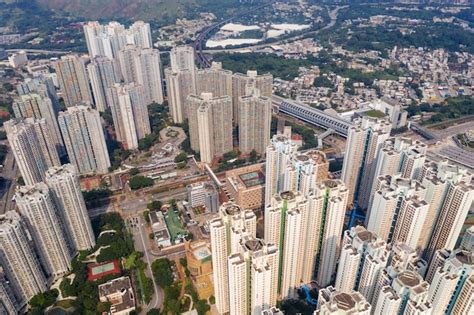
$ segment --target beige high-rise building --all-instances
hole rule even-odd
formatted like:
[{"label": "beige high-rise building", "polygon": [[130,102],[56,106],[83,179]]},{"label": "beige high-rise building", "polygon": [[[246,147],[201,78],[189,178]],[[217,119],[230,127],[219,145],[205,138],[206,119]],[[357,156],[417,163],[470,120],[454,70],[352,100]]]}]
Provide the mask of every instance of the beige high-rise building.
[{"label": "beige high-rise building", "polygon": [[259,75],[256,71],[247,71],[247,74],[238,73],[234,73],[232,79],[233,114],[234,122],[240,122],[240,97],[248,95],[247,90],[248,84],[253,85],[260,91],[260,95],[271,99],[272,95],[273,78],[274,77],[270,74]]},{"label": "beige high-rise building", "polygon": [[320,290],[318,296],[318,307],[317,314],[323,315],[342,314],[348,315],[351,314],[370,315],[371,313],[372,307],[360,293],[356,291],[344,291],[338,290],[331,286],[329,286]]},{"label": "beige high-rise building", "polygon": [[[394,239],[395,228],[399,218],[403,224],[411,223],[407,226],[401,226],[399,223],[399,229],[396,234],[403,239],[407,237],[409,233],[416,233],[410,236],[412,242],[417,242],[421,235],[421,228],[426,217],[427,203],[422,201],[426,193],[426,189],[418,181],[414,180],[401,178],[399,174],[395,176],[382,176],[376,179],[375,187],[375,192],[370,211],[370,215],[367,219],[367,229],[389,242]],[[410,218],[419,220],[415,222],[408,222]],[[401,212],[406,214],[406,217],[397,215]],[[401,211],[402,206],[405,208]]]},{"label": "beige high-rise building", "polygon": [[344,216],[347,204],[347,190],[341,181],[328,180],[318,185],[312,190],[305,194],[288,191],[275,194],[270,203],[265,209],[265,241],[277,245],[281,253],[281,280],[279,284],[279,292],[283,298],[294,297],[297,289],[301,283],[309,283],[317,274],[317,279],[321,286],[327,285],[331,280],[335,272],[336,264],[339,255]]},{"label": "beige high-rise building", "polygon": [[51,133],[44,119],[34,121],[33,117],[22,120],[11,120],[5,123],[4,125],[8,140],[22,177],[24,181],[27,185],[31,185],[35,183],[43,180],[45,171],[50,167],[60,165],[60,161],[52,139]]},{"label": "beige high-rise building", "polygon": [[82,193],[77,172],[74,166],[70,164],[66,164],[59,167],[50,168],[46,173],[45,183],[49,186],[55,202],[58,207],[60,216],[64,225],[70,244],[73,244],[76,251],[87,250],[95,246],[95,238]]},{"label": "beige high-rise building", "polygon": [[149,120],[148,109],[146,104],[143,86],[132,83],[128,84],[115,84],[114,87],[109,90],[114,100],[113,106],[111,107],[113,120],[116,132],[117,140],[121,142],[124,147],[128,149],[133,150],[138,148],[138,141],[151,133],[151,129]]},{"label": "beige high-rise building", "polygon": [[[256,215],[250,210],[245,210],[236,204],[228,202],[221,205],[219,212],[219,217],[212,220],[209,222],[212,255],[214,290],[215,294],[217,311],[221,314],[231,312],[230,301],[230,290],[234,288],[229,288],[229,256],[234,253],[239,253],[241,248],[240,241],[244,235],[256,238]],[[234,311],[236,306],[232,306]]]},{"label": "beige high-rise building", "polygon": [[67,107],[73,106],[83,102],[92,104],[93,100],[86,71],[84,59],[75,55],[66,55],[68,56],[63,56],[57,61],[54,64],[59,84],[64,101]]},{"label": "beige high-rise building", "polygon": [[0,314],[16,314],[20,309],[20,305],[17,298],[15,296],[13,288],[11,282],[6,279],[5,273],[3,267],[0,266]]},{"label": "beige high-rise building", "polygon": [[172,118],[175,123],[181,123],[185,121],[188,117],[188,110],[186,106],[186,100],[189,95],[195,95],[196,91],[194,73],[193,71],[189,70],[172,71],[172,69],[168,68],[165,71],[165,77],[167,84],[167,91],[169,106],[170,114]]},{"label": "beige high-rise building", "polygon": [[87,70],[93,93],[95,107],[99,112],[103,112],[112,106],[112,100],[108,97],[107,90],[115,84],[120,82],[122,77],[119,65],[117,64],[116,60],[103,57],[94,57],[87,66]]},{"label": "beige high-rise building", "polygon": [[120,23],[112,21],[105,25],[103,25],[96,21],[90,21],[83,27],[90,58],[101,56],[113,59],[117,56],[119,51],[127,44],[131,44],[141,48],[152,48],[153,44],[151,36],[150,24],[142,21],[136,21],[127,29]]},{"label": "beige high-rise building", "polygon": [[211,67],[197,70],[196,75],[196,90],[197,94],[206,93],[211,93],[216,97],[228,96],[232,97],[232,71],[222,69],[222,64],[219,62],[212,62]]},{"label": "beige high-rise building", "polygon": [[373,294],[373,286],[380,271],[386,267],[388,257],[389,249],[386,242],[375,234],[368,231],[363,226],[356,226],[344,232],[341,253],[337,273],[335,284],[335,288],[340,291],[349,292],[352,290],[356,290],[362,293],[369,302]]},{"label": "beige high-rise building", "polygon": [[324,152],[316,150],[311,150],[303,153],[299,153],[292,155],[290,162],[287,166],[284,181],[284,190],[291,190],[300,191],[304,194],[307,194],[310,190],[315,188],[317,185],[322,183],[328,179],[329,171],[329,163]]},{"label": "beige high-rise building", "polygon": [[13,109],[16,118],[20,119],[25,118],[44,119],[50,131],[51,141],[55,146],[59,156],[65,154],[64,147],[56,117],[56,112],[53,104],[50,98],[44,93],[29,93],[20,95],[13,103]]},{"label": "beige high-rise building", "polygon": [[125,83],[134,83],[143,86],[144,92],[144,101],[146,105],[148,105],[154,102],[159,103],[163,103],[163,94],[161,68],[160,53],[158,50],[149,48],[140,48],[133,45],[127,45],[119,52],[118,59],[123,78]]},{"label": "beige high-rise building", "polygon": [[[32,246],[25,228],[25,223],[17,212],[13,211],[7,211],[4,216],[0,218],[0,262],[12,288],[16,294],[18,304],[23,308],[33,296],[41,292],[46,291],[48,283]],[[9,314],[15,314],[15,312]]]},{"label": "beige high-rise building", "polygon": [[106,145],[104,133],[99,113],[98,111],[91,108],[88,106],[81,105],[70,107],[64,112],[59,113],[58,119],[70,161],[75,166],[79,173],[86,174],[95,172],[101,174],[107,173],[110,166],[110,160]]},{"label": "beige high-rise building", "polygon": [[254,150],[259,154],[263,154],[270,141],[271,114],[272,108],[271,98],[262,96],[260,90],[257,89],[254,85],[247,86],[247,93],[239,98],[240,110],[240,115],[237,123],[239,126],[239,147],[241,152],[248,153]]},{"label": "beige high-rise building", "polygon": [[376,160],[379,153],[390,134],[391,124],[388,120],[378,119],[365,116],[354,126],[349,128],[346,146],[345,156],[349,158],[344,159],[342,174],[342,179],[349,190],[349,203],[357,202],[360,207],[367,208],[375,176],[376,166]]},{"label": "beige high-rise building", "polygon": [[171,69],[175,72],[185,70],[195,71],[194,54],[194,50],[192,46],[181,45],[183,46],[179,46],[173,47],[170,53],[170,63]]},{"label": "beige high-rise building", "polygon": [[473,283],[474,281],[474,253],[461,248],[452,252],[436,270],[431,281],[428,300],[433,305],[433,309],[446,314],[470,314],[474,309]]},{"label": "beige high-rise building", "polygon": [[395,227],[393,234],[392,241],[402,242],[409,246],[409,247],[417,249],[421,237],[424,232],[422,229],[429,206],[425,200],[415,196],[403,199],[401,202],[400,208],[398,212],[398,216],[396,220]]},{"label": "beige high-rise building", "polygon": [[15,200],[22,216],[25,220],[39,256],[43,267],[47,275],[55,280],[70,272],[71,262],[71,254],[75,252],[69,246],[63,225],[59,217],[59,209],[52,197],[51,193],[46,184],[41,182],[30,186],[23,186],[18,189],[15,195]]},{"label": "beige high-rise building", "polygon": [[190,95],[187,99],[187,105],[189,112],[189,128],[191,148],[200,152],[201,161],[207,163],[211,163],[214,157],[219,157],[233,149],[232,132],[232,126],[231,121],[232,109],[231,98],[227,96],[221,97],[214,97],[209,93],[202,93],[201,96]]}]

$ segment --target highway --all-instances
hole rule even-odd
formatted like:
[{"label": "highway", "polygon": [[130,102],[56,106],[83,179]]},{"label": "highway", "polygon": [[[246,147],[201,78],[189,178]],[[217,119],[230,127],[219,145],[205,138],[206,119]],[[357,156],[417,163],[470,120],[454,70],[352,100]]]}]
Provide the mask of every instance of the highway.
[{"label": "highway", "polygon": [[348,6],[339,6],[328,12],[330,18],[330,22],[327,25],[320,29],[306,32],[291,38],[284,39],[274,42],[251,45],[241,48],[210,49],[204,49],[204,43],[208,34],[217,28],[237,17],[246,15],[266,6],[275,1],[270,1],[269,3],[250,10],[246,10],[220,22],[214,24],[203,30],[198,36],[193,44],[198,64],[199,63],[202,67],[210,67],[210,62],[203,53],[237,52],[243,49],[256,49],[265,47],[271,45],[279,45],[279,44],[292,42],[303,38],[309,35],[315,35],[322,31],[333,27],[337,21],[338,11]]}]

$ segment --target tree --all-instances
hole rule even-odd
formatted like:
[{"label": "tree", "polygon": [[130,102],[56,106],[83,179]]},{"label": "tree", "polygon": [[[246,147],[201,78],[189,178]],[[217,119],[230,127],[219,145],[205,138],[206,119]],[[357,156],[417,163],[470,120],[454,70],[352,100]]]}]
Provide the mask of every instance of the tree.
[{"label": "tree", "polygon": [[154,309],[150,309],[146,314],[147,315],[160,315],[160,309],[158,308],[152,308]]},{"label": "tree", "polygon": [[154,200],[148,204],[147,207],[150,210],[160,210],[162,206],[162,202],[160,201]]},{"label": "tree", "polygon": [[255,149],[253,149],[250,153],[250,162],[254,163],[255,162],[257,161],[258,157],[258,155]]},{"label": "tree", "polygon": [[171,266],[171,262],[169,259],[165,258],[155,260],[152,264],[152,269],[155,280],[158,284],[161,287],[165,289],[173,284],[173,279]]},{"label": "tree", "polygon": [[187,154],[184,152],[183,152],[179,154],[175,157],[174,162],[177,163],[186,162],[187,158]]},{"label": "tree", "polygon": [[137,168],[133,168],[131,169],[130,169],[128,173],[129,173],[130,176],[134,176],[140,173],[139,169]]},{"label": "tree", "polygon": [[150,212],[149,210],[145,210],[143,213],[144,220],[149,224],[150,222],[149,214]]},{"label": "tree", "polygon": [[129,179],[129,183],[130,187],[132,190],[136,190],[142,188],[152,186],[154,183],[155,182],[151,179],[147,177],[143,176],[134,176]]},{"label": "tree", "polygon": [[58,290],[57,289],[54,289],[41,293],[36,294],[30,301],[29,303],[32,309],[36,309],[37,311],[41,311],[52,305],[56,300],[59,294]]}]

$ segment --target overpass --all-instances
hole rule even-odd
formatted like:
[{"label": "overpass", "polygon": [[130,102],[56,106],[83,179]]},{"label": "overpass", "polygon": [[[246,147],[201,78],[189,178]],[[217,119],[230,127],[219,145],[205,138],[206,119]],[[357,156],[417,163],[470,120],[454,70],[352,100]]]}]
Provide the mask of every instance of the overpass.
[{"label": "overpass", "polygon": [[348,130],[352,125],[351,123],[341,118],[330,115],[324,112],[293,100],[287,99],[275,95],[271,97],[273,105],[277,107],[278,111],[311,124],[326,129],[332,129],[334,133],[338,134],[347,138]]}]

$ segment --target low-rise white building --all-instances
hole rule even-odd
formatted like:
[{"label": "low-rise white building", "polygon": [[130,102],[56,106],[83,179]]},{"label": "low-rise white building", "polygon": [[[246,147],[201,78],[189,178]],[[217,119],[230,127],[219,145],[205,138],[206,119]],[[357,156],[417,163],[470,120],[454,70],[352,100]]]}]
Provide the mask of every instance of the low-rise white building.
[{"label": "low-rise white building", "polygon": [[120,277],[107,282],[103,284],[98,286],[99,294],[99,298],[101,302],[107,302],[111,303],[110,311],[109,314],[118,315],[128,315],[132,311],[136,310],[135,303],[135,297],[131,282],[129,277]]}]

